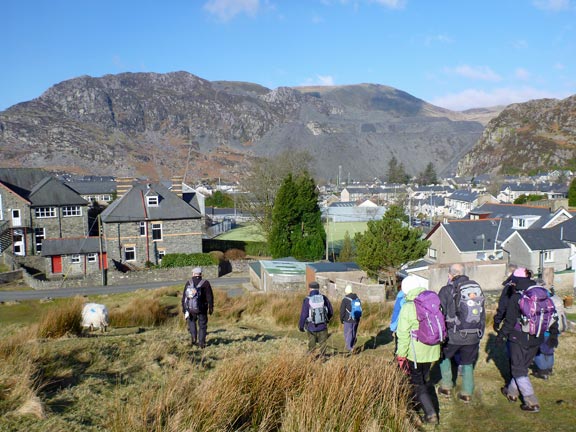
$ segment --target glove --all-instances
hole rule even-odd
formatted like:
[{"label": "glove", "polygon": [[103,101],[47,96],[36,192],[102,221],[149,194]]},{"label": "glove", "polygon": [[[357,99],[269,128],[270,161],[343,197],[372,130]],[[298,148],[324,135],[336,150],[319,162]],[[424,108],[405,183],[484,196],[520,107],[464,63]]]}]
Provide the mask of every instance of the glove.
[{"label": "glove", "polygon": [[408,361],[406,357],[399,357],[399,355],[397,358],[397,362],[400,369],[403,373],[408,374],[409,374],[409,368]]},{"label": "glove", "polygon": [[498,334],[499,332],[499,322],[498,325],[495,321],[493,324],[493,330],[496,331],[494,332]]},{"label": "glove", "polygon": [[551,334],[548,338],[545,343],[550,349],[553,349],[558,347],[558,337],[557,335],[553,335]]},{"label": "glove", "polygon": [[189,313],[187,310],[184,314],[184,319],[188,319],[189,317]]},{"label": "glove", "polygon": [[496,338],[496,343],[500,345],[505,343],[506,341],[506,336],[504,334],[500,333],[499,332]]}]

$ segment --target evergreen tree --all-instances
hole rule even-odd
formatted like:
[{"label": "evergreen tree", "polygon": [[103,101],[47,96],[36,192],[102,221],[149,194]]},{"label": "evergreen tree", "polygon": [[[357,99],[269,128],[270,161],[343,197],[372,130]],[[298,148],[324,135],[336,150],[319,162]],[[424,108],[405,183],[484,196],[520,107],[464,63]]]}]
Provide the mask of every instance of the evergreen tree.
[{"label": "evergreen tree", "polygon": [[356,262],[372,277],[377,277],[380,272],[397,268],[404,263],[421,258],[425,255],[430,244],[429,240],[421,240],[421,232],[407,226],[399,219],[385,215],[381,220],[368,222],[368,229],[363,233],[357,233],[355,237],[356,253]]},{"label": "evergreen tree", "polygon": [[212,196],[207,197],[204,204],[208,207],[226,208],[230,208],[234,206],[234,199],[229,195],[223,192],[218,190],[213,193]]},{"label": "evergreen tree", "polygon": [[284,180],[277,193],[275,203],[272,210],[272,219],[271,228],[268,240],[271,254],[275,258],[291,255],[292,247],[292,233],[298,222],[296,207],[297,189],[290,173]]},{"label": "evergreen tree", "polygon": [[571,182],[568,193],[568,205],[571,207],[576,207],[576,176]]},{"label": "evergreen tree", "polygon": [[348,231],[346,231],[344,237],[342,246],[339,253],[338,261],[343,262],[349,262],[352,260],[353,256],[352,240]]},{"label": "evergreen tree", "polygon": [[296,206],[298,214],[298,223],[301,229],[295,229],[292,234],[292,255],[298,259],[307,260],[315,260],[319,259],[324,255],[325,249],[326,234],[321,219],[321,213],[318,203],[318,193],[315,182],[306,172],[298,177],[296,184],[297,193],[296,202]]},{"label": "evergreen tree", "polygon": [[314,181],[307,173],[303,173],[294,181],[291,174],[287,176],[278,191],[272,213],[272,225],[269,238],[269,244],[271,253],[274,258],[290,255],[303,260],[316,260],[324,256],[326,236],[321,219],[321,214],[318,204],[318,194]]},{"label": "evergreen tree", "polygon": [[419,175],[418,182],[423,185],[435,184],[438,183],[437,175],[434,166],[432,162],[429,162],[424,171]]}]

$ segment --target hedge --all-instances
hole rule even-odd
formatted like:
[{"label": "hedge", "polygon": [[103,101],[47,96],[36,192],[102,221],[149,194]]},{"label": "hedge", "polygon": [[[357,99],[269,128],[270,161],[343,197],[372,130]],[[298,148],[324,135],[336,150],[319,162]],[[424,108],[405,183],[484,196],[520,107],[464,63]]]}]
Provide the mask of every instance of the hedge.
[{"label": "hedge", "polygon": [[162,259],[160,267],[165,268],[183,267],[190,266],[202,266],[217,265],[218,263],[218,259],[209,254],[201,253],[195,253],[189,254],[179,253],[177,254],[166,254]]}]

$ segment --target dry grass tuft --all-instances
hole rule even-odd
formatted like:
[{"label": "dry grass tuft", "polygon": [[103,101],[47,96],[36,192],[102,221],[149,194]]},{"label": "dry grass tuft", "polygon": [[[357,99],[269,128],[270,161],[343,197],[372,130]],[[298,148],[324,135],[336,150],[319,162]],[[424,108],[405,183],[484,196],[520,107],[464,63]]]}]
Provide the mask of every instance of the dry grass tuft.
[{"label": "dry grass tuft", "polygon": [[304,430],[311,431],[337,430],[360,431],[375,430],[405,431],[414,429],[409,420],[409,390],[405,379],[393,364],[380,358],[333,358],[326,362],[318,361],[301,353],[281,352],[272,356],[249,354],[237,358],[215,370],[198,386],[183,367],[166,376],[165,384],[154,391],[143,392],[126,403],[116,402],[112,410],[110,429],[114,431],[124,430],[217,431],[237,430],[286,431]]},{"label": "dry grass tuft", "polygon": [[40,320],[37,334],[39,338],[59,338],[68,335],[80,335],[82,331],[81,322],[81,313],[84,301],[81,297],[76,297],[47,310],[43,315]]},{"label": "dry grass tuft", "polygon": [[158,298],[135,298],[126,306],[120,309],[114,309],[109,312],[110,325],[113,327],[158,326],[166,322],[170,316],[166,306],[161,305]]},{"label": "dry grass tuft", "polygon": [[44,405],[38,396],[33,395],[27,399],[22,406],[15,411],[14,414],[20,416],[31,415],[39,419],[45,419],[46,415]]}]

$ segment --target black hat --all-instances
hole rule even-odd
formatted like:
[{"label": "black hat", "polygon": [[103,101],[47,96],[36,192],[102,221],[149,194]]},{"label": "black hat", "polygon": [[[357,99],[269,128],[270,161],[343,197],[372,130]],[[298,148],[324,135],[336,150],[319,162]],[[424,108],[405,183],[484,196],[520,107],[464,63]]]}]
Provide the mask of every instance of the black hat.
[{"label": "black hat", "polygon": [[314,281],[309,283],[309,288],[312,289],[319,289],[319,285],[318,282]]}]

